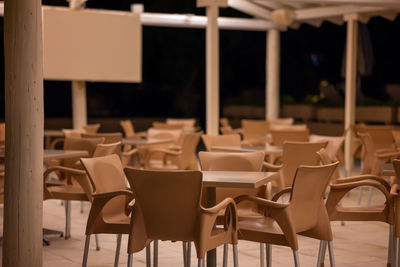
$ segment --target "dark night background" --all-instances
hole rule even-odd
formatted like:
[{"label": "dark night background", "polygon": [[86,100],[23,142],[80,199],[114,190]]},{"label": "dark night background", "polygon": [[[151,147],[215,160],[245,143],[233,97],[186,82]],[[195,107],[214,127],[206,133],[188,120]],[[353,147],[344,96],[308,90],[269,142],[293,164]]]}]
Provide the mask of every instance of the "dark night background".
[{"label": "dark night background", "polygon": [[[205,113],[205,29],[166,28],[162,27],[143,27],[143,80],[141,84],[116,83],[87,83],[88,111],[89,117],[196,117],[204,121]],[[326,80],[339,87],[344,81],[341,72],[346,33],[346,27],[325,22],[318,28],[304,24],[297,30],[290,29],[281,33],[281,94],[283,100],[303,102],[308,94],[319,94],[320,80]],[[221,30],[220,35],[220,87],[221,107],[231,103],[249,103],[263,106],[265,93],[265,50],[266,32],[230,31]],[[400,83],[400,16],[393,22],[378,17],[371,19],[367,26],[371,37],[374,60],[373,74],[362,79],[361,88],[364,95],[386,102],[390,100],[385,91],[385,86],[390,83]],[[71,97],[70,82],[61,82],[45,81],[45,117],[71,117]],[[191,13],[204,16],[204,9],[196,8],[196,0],[146,0],[144,6],[146,12]],[[130,4],[141,2],[130,0],[89,0],[86,4],[87,8],[122,10],[130,10]],[[4,56],[1,52],[0,98],[2,107],[0,116],[4,118]],[[220,16],[247,17],[243,14],[229,8],[220,10]],[[65,0],[44,0],[42,4],[68,6]],[[3,40],[1,40],[1,51],[3,51]],[[1,29],[3,32],[3,20],[1,20]]]}]

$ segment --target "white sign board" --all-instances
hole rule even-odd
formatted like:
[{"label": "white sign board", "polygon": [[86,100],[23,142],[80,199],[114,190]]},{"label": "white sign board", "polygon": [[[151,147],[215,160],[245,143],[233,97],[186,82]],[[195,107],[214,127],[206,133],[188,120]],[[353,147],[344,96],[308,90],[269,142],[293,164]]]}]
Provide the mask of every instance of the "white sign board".
[{"label": "white sign board", "polygon": [[97,10],[73,10],[68,8],[50,7],[43,7],[43,26],[44,78],[48,80],[104,81],[109,82],[140,82],[142,75],[141,71],[142,59],[142,32],[139,14],[128,12],[121,12]]}]

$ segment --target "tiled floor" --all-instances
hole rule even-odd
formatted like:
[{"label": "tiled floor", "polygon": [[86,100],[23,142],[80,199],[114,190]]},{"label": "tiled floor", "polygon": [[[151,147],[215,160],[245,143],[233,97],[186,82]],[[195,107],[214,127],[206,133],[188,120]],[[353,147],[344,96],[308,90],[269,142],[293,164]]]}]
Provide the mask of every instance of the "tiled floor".
[{"label": "tiled floor", "polygon": [[[340,222],[333,222],[334,244],[335,257],[337,266],[363,266],[386,266],[388,235],[388,226],[383,223],[374,222],[370,223],[360,222],[345,223],[343,227]],[[81,266],[85,236],[84,233],[89,206],[86,202],[84,212],[80,214],[80,204],[77,202],[72,204],[72,238],[67,240],[54,236],[49,236],[52,245],[44,247],[44,266],[68,267]],[[96,252],[94,238],[93,236],[89,254],[88,266],[113,266],[116,235],[100,235],[101,250]],[[64,230],[64,208],[59,201],[48,200],[44,202],[44,210],[43,221],[44,227],[53,229]],[[175,243],[167,242],[159,242],[159,266],[183,266],[182,253],[182,245],[179,241]],[[299,237],[299,253],[301,266],[315,266],[317,257],[319,242],[308,238]],[[259,266],[259,244],[248,242],[240,241],[238,246],[239,252],[239,266]],[[273,266],[293,266],[293,260],[291,250],[284,247],[273,246]],[[126,266],[127,259],[126,248],[127,236],[123,236],[119,266]],[[145,251],[134,255],[134,266],[145,266]],[[355,204],[358,196],[358,191],[354,191],[344,202],[345,205]],[[382,203],[384,198],[375,191],[372,199],[373,203]],[[218,248],[218,266],[222,266],[222,249]],[[195,251],[192,247],[192,267],[197,265]],[[363,201],[367,199],[368,194],[364,193]],[[229,266],[234,266],[230,257]],[[325,266],[329,266],[327,256]],[[2,213],[2,206],[0,212]]]}]

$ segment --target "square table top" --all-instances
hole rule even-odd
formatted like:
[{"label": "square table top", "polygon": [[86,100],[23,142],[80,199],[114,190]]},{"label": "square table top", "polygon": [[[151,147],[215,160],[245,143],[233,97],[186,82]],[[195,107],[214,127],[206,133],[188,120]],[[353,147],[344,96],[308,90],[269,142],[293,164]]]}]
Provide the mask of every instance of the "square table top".
[{"label": "square table top", "polygon": [[[88,156],[88,151],[82,150],[57,150],[45,149],[43,155],[43,160],[58,159],[77,158]],[[4,151],[0,151],[0,158],[4,158],[6,156],[5,155]]]},{"label": "square table top", "polygon": [[277,177],[275,172],[253,172],[231,171],[202,171],[203,177],[203,185],[206,187],[216,187],[239,188],[257,188],[273,180]]}]

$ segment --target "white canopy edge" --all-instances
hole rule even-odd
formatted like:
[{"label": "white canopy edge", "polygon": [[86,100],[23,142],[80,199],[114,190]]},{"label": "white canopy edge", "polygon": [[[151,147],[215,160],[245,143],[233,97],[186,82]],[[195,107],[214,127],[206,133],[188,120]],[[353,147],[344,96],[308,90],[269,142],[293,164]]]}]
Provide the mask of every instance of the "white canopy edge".
[{"label": "white canopy edge", "polygon": [[[205,28],[207,24],[207,17],[203,16],[198,16],[190,14],[174,14],[152,13],[145,12],[141,14],[141,21],[143,26],[173,27],[188,28]],[[236,18],[220,17],[218,19],[218,25],[220,29],[227,30],[235,30],[258,31],[266,31],[270,29],[276,28],[278,27],[271,22],[259,19]],[[286,29],[281,27],[281,31]]]}]

